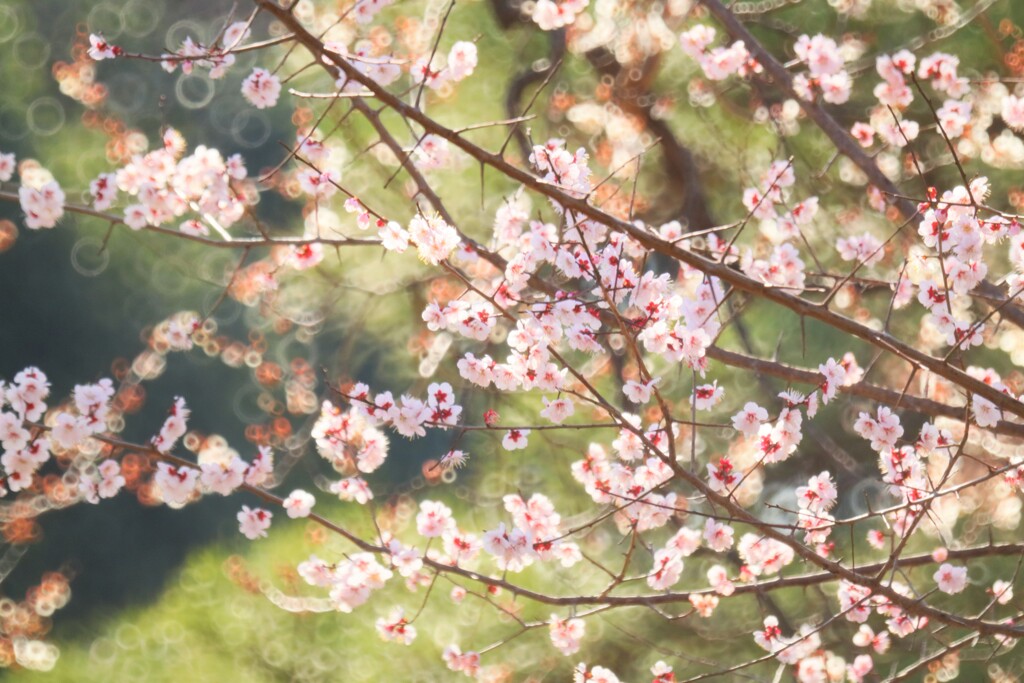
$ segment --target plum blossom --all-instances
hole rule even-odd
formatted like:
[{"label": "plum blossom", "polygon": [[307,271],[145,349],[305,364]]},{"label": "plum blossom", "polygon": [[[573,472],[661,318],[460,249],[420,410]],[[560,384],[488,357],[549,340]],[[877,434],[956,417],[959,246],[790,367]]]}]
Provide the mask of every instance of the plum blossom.
[{"label": "plum blossom", "polygon": [[314,169],[303,169],[297,175],[299,186],[303,193],[320,202],[332,198],[338,191],[338,185],[340,178],[339,173],[331,169],[320,170]]},{"label": "plum blossom", "polygon": [[330,589],[329,598],[339,612],[350,613],[368,600],[373,592],[384,587],[393,574],[389,569],[377,562],[376,557],[368,552],[347,554],[346,559],[333,565],[327,563],[314,556],[298,566],[298,573],[309,584]]},{"label": "plum blossom", "polygon": [[580,651],[580,642],[585,632],[585,623],[582,619],[574,618],[563,620],[556,615],[552,614],[549,623],[549,630],[552,643],[565,657]]},{"label": "plum blossom", "polygon": [[[378,405],[371,409],[364,410],[354,407],[347,411],[343,411],[327,400],[322,404],[320,416],[314,425],[311,434],[316,443],[319,454],[337,467],[352,462],[360,472],[371,473],[380,467],[386,459],[389,451],[388,436],[373,424],[378,416],[391,416],[395,405],[389,394],[382,394],[377,397]],[[399,418],[396,428],[402,433],[414,434],[422,428],[418,425],[428,417],[426,407],[419,401],[415,414],[395,412],[393,416]],[[414,417],[415,424],[405,421]]]},{"label": "plum blossom", "polygon": [[752,437],[757,434],[762,424],[768,420],[768,414],[766,410],[753,402],[747,402],[742,410],[732,418],[733,427],[748,437]]},{"label": "plum blossom", "polygon": [[1013,598],[1013,587],[1011,583],[1005,580],[999,579],[994,582],[989,592],[995,597],[996,602],[1002,605],[1008,604]]},{"label": "plum blossom", "polygon": [[28,229],[53,228],[63,215],[64,211],[65,194],[56,181],[51,180],[36,188],[23,185],[17,190],[21,207],[25,215],[25,224]]},{"label": "plum blossom", "polygon": [[788,644],[784,638],[780,629],[778,618],[774,616],[767,616],[763,622],[763,629],[755,632],[753,635],[756,644],[763,649],[771,653],[776,652]]},{"label": "plum blossom", "polygon": [[480,669],[480,656],[475,652],[470,652],[462,653],[461,649],[456,645],[453,644],[446,647],[443,653],[443,658],[449,669],[456,672],[460,672],[472,678],[476,677]]},{"label": "plum blossom", "polygon": [[7,182],[12,178],[16,168],[16,158],[14,153],[6,153],[0,152],[0,182]]},{"label": "plum blossom", "polygon": [[664,548],[654,552],[654,564],[647,576],[647,585],[656,591],[667,591],[678,583],[683,571],[683,560],[678,551],[668,548]]},{"label": "plum blossom", "polygon": [[201,483],[206,490],[224,495],[231,495],[244,481],[245,473],[248,465],[237,455],[226,461],[209,461],[200,463],[201,477]]},{"label": "plum blossom", "polygon": [[851,127],[850,134],[863,147],[868,148],[873,144],[875,132],[873,128],[869,124],[861,122],[857,122]]},{"label": "plum blossom", "polygon": [[726,597],[733,594],[735,590],[733,582],[729,580],[727,570],[721,565],[713,565],[707,572],[707,576],[709,584],[714,591],[719,594]]},{"label": "plum blossom", "polygon": [[273,453],[270,447],[266,446],[260,446],[256,455],[246,468],[244,475],[244,483],[250,486],[262,486],[273,473],[274,462]]},{"label": "plum blossom", "polygon": [[165,502],[174,505],[182,505],[189,501],[196,490],[200,471],[193,468],[183,466],[179,468],[161,461],[157,466],[157,471],[154,477],[154,482],[158,487]]},{"label": "plum blossom", "polygon": [[[84,418],[75,416],[68,413],[60,413],[57,417],[51,433],[53,440],[60,446],[66,449],[74,448],[91,435],[88,423]],[[24,446],[28,436],[28,432],[19,428],[9,430],[5,436],[0,441],[7,450],[18,450]],[[12,438],[21,434],[21,439],[17,441]]]},{"label": "plum blossom", "polygon": [[272,516],[271,512],[261,508],[256,508],[252,509],[247,506],[243,505],[241,510],[237,515],[237,519],[239,523],[239,531],[250,540],[255,540],[262,537],[267,537],[267,530],[270,527]]},{"label": "plum blossom", "polygon": [[530,430],[524,429],[510,429],[504,436],[502,440],[502,445],[505,450],[518,450],[527,448],[527,442]]},{"label": "plum blossom", "polygon": [[184,435],[187,429],[187,422],[190,412],[183,398],[177,397],[158,435],[154,437],[152,441],[154,448],[161,453],[167,453],[171,451],[179,438]]},{"label": "plum blossom", "polygon": [[[854,683],[862,683],[873,668],[874,664],[872,657],[867,654],[862,654],[855,657],[853,662],[847,668],[847,678]],[[843,661],[836,658],[836,661]]]},{"label": "plum blossom", "polygon": [[382,640],[401,643],[409,646],[416,638],[417,630],[404,616],[404,610],[400,607],[394,607],[386,618],[379,618],[376,622],[376,629]]},{"label": "plum blossom", "polygon": [[396,221],[390,221],[378,227],[378,234],[381,240],[382,247],[389,251],[393,251],[397,253],[402,253],[408,248],[410,241],[410,235]]},{"label": "plum blossom", "polygon": [[449,51],[447,59],[447,68],[450,76],[453,81],[459,81],[467,77],[472,74],[477,64],[478,57],[475,43],[467,41],[459,41],[454,44]]},{"label": "plum blossom", "polygon": [[89,38],[90,44],[88,51],[89,57],[95,61],[99,61],[107,59],[112,59],[123,54],[122,48],[108,43],[100,34],[90,34]]},{"label": "plum blossom", "polygon": [[342,501],[353,501],[364,505],[373,499],[372,491],[366,481],[359,477],[351,477],[337,482],[333,482],[329,487],[330,492],[335,493]]},{"label": "plum blossom", "polygon": [[574,414],[574,405],[571,399],[564,397],[550,400],[546,397],[542,397],[545,407],[539,414],[555,424],[560,424]]},{"label": "plum blossom", "polygon": [[882,631],[876,634],[868,624],[861,624],[857,632],[852,639],[853,644],[859,647],[870,647],[880,654],[883,654],[889,650],[891,643],[889,635],[886,631]]},{"label": "plum blossom", "polygon": [[500,569],[514,572],[518,572],[533,563],[536,553],[533,548],[532,541],[525,531],[515,527],[508,529],[504,523],[500,523],[496,529],[486,532],[483,538],[483,547],[486,552],[493,556]]},{"label": "plum blossom", "polygon": [[544,31],[552,31],[571,24],[575,21],[576,15],[583,11],[589,4],[589,0],[539,0],[534,6],[532,16],[533,21]]},{"label": "plum blossom", "polygon": [[747,533],[742,536],[737,546],[737,550],[745,565],[745,572],[747,576],[758,576],[775,574],[794,560],[795,556],[794,550],[788,545],[776,540],[752,533]]},{"label": "plum blossom", "polygon": [[708,483],[712,490],[723,495],[731,493],[733,487],[739,483],[741,477],[741,473],[735,470],[734,465],[728,457],[723,456],[719,459],[717,464],[713,463],[707,463],[708,477]]},{"label": "plum blossom", "polygon": [[241,91],[244,98],[257,108],[262,109],[272,107],[277,103],[281,89],[280,79],[263,68],[256,67],[243,82]]},{"label": "plum blossom", "polygon": [[935,573],[934,576],[938,589],[943,592],[949,594],[955,594],[960,592],[965,588],[967,581],[967,568],[954,566],[948,563],[943,563]]},{"label": "plum blossom", "polygon": [[589,669],[585,663],[581,663],[573,670],[573,683],[622,683],[614,672],[602,666],[595,666]]},{"label": "plum blossom", "polygon": [[836,503],[838,494],[836,486],[828,472],[824,471],[817,475],[810,477],[807,486],[801,486],[796,489],[797,500],[800,508],[816,513],[829,511]]},{"label": "plum blossom", "polygon": [[1002,418],[1002,412],[990,401],[980,396],[974,395],[971,402],[972,415],[978,426],[987,428],[996,426]]},{"label": "plum blossom", "polygon": [[697,386],[694,390],[692,401],[693,406],[698,410],[708,410],[712,408],[720,402],[724,395],[724,388],[719,386],[716,379],[713,383]]},{"label": "plum blossom", "polygon": [[456,230],[445,222],[439,215],[435,214],[425,217],[419,214],[410,221],[408,229],[409,238],[417,247],[420,260],[435,266],[449,257],[459,244],[460,238]]},{"label": "plum blossom", "polygon": [[821,386],[822,400],[826,404],[835,396],[838,388],[847,384],[847,368],[841,363],[837,362],[830,357],[824,364],[819,365],[818,370],[822,375],[824,380]]},{"label": "plum blossom", "polygon": [[904,432],[899,418],[890,408],[883,406],[878,408],[876,417],[872,417],[869,413],[861,412],[854,426],[854,430],[864,438],[870,440],[872,449],[876,451],[880,451],[887,447],[891,448],[895,446],[896,440],[902,436]]},{"label": "plum blossom", "polygon": [[455,522],[450,508],[440,502],[427,500],[420,503],[420,511],[416,516],[417,531],[420,535],[429,538],[441,536],[447,530],[455,527]]},{"label": "plum blossom", "polygon": [[300,489],[291,492],[288,497],[284,500],[283,505],[287,512],[289,518],[299,518],[308,517],[315,503],[315,498],[312,494]]},{"label": "plum blossom", "polygon": [[707,78],[718,81],[723,80],[738,72],[742,74],[750,70],[756,71],[761,68],[752,60],[748,51],[742,41],[737,41],[727,46],[712,47],[716,34],[715,28],[704,25],[697,25],[680,35],[680,43],[683,50],[687,55],[696,60]]},{"label": "plum blossom", "polygon": [[445,470],[461,469],[468,461],[469,455],[461,450],[456,449],[446,452],[438,461],[438,466]]},{"label": "plum blossom", "polygon": [[879,262],[883,258],[882,242],[869,233],[837,239],[836,246],[837,250],[844,261],[851,261],[869,267]]},{"label": "plum blossom", "polygon": [[717,552],[723,552],[732,547],[734,531],[731,527],[727,525],[710,518],[708,518],[705,525],[704,536],[704,540],[708,547]]},{"label": "plum blossom", "polygon": [[122,475],[120,466],[118,462],[111,459],[106,459],[98,467],[98,471],[100,479],[97,485],[97,493],[100,498],[109,498],[113,497],[125,486],[126,480]]},{"label": "plum blossom", "polygon": [[400,404],[396,405],[389,409],[388,414],[394,429],[407,438],[426,436],[426,430],[424,424],[430,419],[432,412],[428,404],[417,398],[406,395],[402,395]]},{"label": "plum blossom", "polygon": [[650,401],[654,388],[660,381],[661,377],[653,377],[646,382],[639,382],[632,380],[627,381],[623,387],[623,392],[631,402],[642,405]]},{"label": "plum blossom", "polygon": [[[50,392],[50,384],[45,374],[36,367],[27,367],[15,375],[13,383],[4,390],[4,386],[0,382],[0,407],[5,399],[22,420],[37,421],[42,417],[47,407],[45,402]],[[81,405],[79,408],[83,415],[87,415],[89,410],[81,410]],[[109,384],[110,380],[104,380]]]},{"label": "plum blossom", "polygon": [[805,34],[800,36],[793,47],[797,58],[807,66],[808,74],[797,74],[793,81],[793,88],[803,99],[814,100],[816,91],[820,91],[822,99],[826,102],[834,104],[846,103],[851,94],[852,80],[848,72],[844,70],[844,60],[837,44],[832,38],[819,34],[812,37]]},{"label": "plum blossom", "polygon": [[1008,95],[1002,101],[1002,106],[1001,115],[1008,127],[1016,131],[1024,131],[1024,99],[1013,95]]}]

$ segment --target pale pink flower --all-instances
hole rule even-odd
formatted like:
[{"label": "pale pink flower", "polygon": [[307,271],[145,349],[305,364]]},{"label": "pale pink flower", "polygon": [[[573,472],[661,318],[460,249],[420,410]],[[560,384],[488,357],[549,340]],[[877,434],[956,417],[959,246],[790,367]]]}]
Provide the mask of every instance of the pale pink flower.
[{"label": "pale pink flower", "polygon": [[565,657],[580,651],[580,642],[585,632],[585,623],[582,619],[576,618],[562,620],[556,615],[552,614],[549,623],[549,632],[552,643]]},{"label": "pale pink flower", "polygon": [[124,53],[120,47],[107,43],[101,34],[90,34],[89,38],[90,42],[90,47],[88,51],[89,57],[97,62],[106,59],[112,59]]},{"label": "pale pink flower", "polygon": [[25,226],[30,229],[51,228],[56,226],[58,220],[63,216],[65,195],[56,181],[50,180],[37,189],[23,185],[18,189],[18,193],[21,207],[25,215]]},{"label": "pale pink flower", "polygon": [[312,494],[300,489],[291,492],[282,504],[290,518],[301,518],[309,516],[315,503],[315,498]]},{"label": "pale pink flower", "polygon": [[954,566],[948,563],[943,563],[935,573],[934,576],[938,589],[943,592],[949,594],[955,594],[960,592],[965,588],[967,581],[967,568]]},{"label": "pale pink flower", "polygon": [[252,509],[247,506],[243,505],[241,510],[236,516],[239,523],[239,531],[250,540],[254,540],[261,537],[267,537],[267,530],[271,524],[272,513],[266,510],[259,508]]},{"label": "pale pink flower", "polygon": [[420,511],[416,516],[417,532],[421,535],[428,538],[439,537],[447,530],[455,527],[455,522],[450,508],[440,502],[427,500],[420,503]]},{"label": "pale pink flower", "polygon": [[504,436],[502,440],[502,446],[507,450],[518,450],[527,448],[527,442],[530,430],[522,429],[510,429]]},{"label": "pale pink flower", "polygon": [[272,107],[277,103],[281,89],[280,79],[263,68],[256,67],[243,82],[241,91],[244,98],[255,107],[261,109]]},{"label": "pale pink flower", "polygon": [[560,398],[553,400],[542,397],[545,407],[539,414],[555,424],[560,424],[570,417],[574,414],[574,405],[571,399],[567,398]]}]

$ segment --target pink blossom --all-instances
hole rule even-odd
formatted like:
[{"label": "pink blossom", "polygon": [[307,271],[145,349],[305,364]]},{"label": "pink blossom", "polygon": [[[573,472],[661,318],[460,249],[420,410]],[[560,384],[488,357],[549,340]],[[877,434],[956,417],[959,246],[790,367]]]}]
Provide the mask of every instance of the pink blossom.
[{"label": "pink blossom", "polygon": [[16,169],[16,159],[14,153],[4,153],[0,152],[0,182],[6,182],[11,179]]},{"label": "pink blossom", "polygon": [[660,381],[660,377],[655,377],[645,382],[639,382],[632,380],[626,382],[623,387],[623,391],[626,396],[631,402],[642,405],[650,401],[652,392],[654,388]]},{"label": "pink blossom", "polygon": [[732,547],[734,530],[729,526],[708,517],[705,525],[704,536],[704,540],[708,547],[717,552],[723,552]]},{"label": "pink blossom", "polygon": [[184,435],[187,429],[186,422],[190,413],[183,398],[177,397],[158,435],[153,438],[154,449],[162,453],[167,453],[171,451],[179,438]]},{"label": "pink blossom", "polygon": [[967,568],[954,566],[948,563],[943,563],[935,573],[934,576],[938,589],[943,592],[949,594],[955,594],[960,592],[965,588],[967,581]]},{"label": "pink blossom", "polygon": [[724,388],[719,386],[717,380],[712,383],[695,387],[692,401],[694,406],[698,410],[708,410],[712,408],[720,402],[724,395]]},{"label": "pink blossom", "polygon": [[762,424],[768,420],[768,412],[763,408],[752,402],[748,402],[744,406],[743,410],[736,414],[732,419],[733,427],[749,438],[757,434]]},{"label": "pink blossom", "polygon": [[112,59],[124,53],[121,48],[106,42],[102,35],[96,34],[89,34],[90,47],[88,53],[89,57],[96,61],[107,59]]},{"label": "pink blossom", "polygon": [[524,531],[518,528],[508,529],[502,522],[496,529],[486,532],[483,538],[483,549],[493,556],[499,568],[513,572],[518,572],[533,563],[536,553],[532,546],[532,541]]},{"label": "pink blossom", "polygon": [[254,540],[261,537],[267,537],[267,531],[271,523],[272,513],[266,510],[259,508],[250,509],[248,506],[243,505],[241,510],[237,515],[237,519],[239,523],[239,531],[250,540]]},{"label": "pink blossom", "polygon": [[527,439],[531,430],[521,429],[510,429],[505,435],[502,440],[502,445],[505,450],[518,450],[526,448],[527,444]]},{"label": "pink blossom", "polygon": [[453,81],[459,81],[467,77],[472,74],[477,64],[477,49],[474,43],[467,41],[459,41],[454,44],[449,51],[447,61],[449,73]]},{"label": "pink blossom", "polygon": [[188,502],[196,490],[198,480],[200,472],[195,469],[187,467],[176,467],[160,461],[157,466],[157,471],[154,477],[154,482],[159,489],[165,502],[169,504],[180,506]]},{"label": "pink blossom", "polygon": [[416,516],[417,532],[421,535],[428,538],[441,536],[447,529],[454,528],[455,524],[450,508],[439,502],[426,500],[420,503],[420,511]]},{"label": "pink blossom", "polygon": [[373,499],[372,491],[366,481],[359,477],[352,477],[332,483],[329,487],[329,490],[337,495],[341,501],[354,501],[360,504],[365,504]]},{"label": "pink blossom", "polygon": [[571,399],[567,398],[558,398],[552,401],[543,396],[545,408],[540,412],[541,416],[556,424],[560,424],[574,413],[574,405]]},{"label": "pink blossom", "polygon": [[315,499],[313,495],[301,489],[298,489],[291,492],[288,497],[284,500],[283,505],[287,512],[289,518],[301,518],[308,517],[315,503]]},{"label": "pink blossom", "polygon": [[281,89],[281,84],[279,79],[266,70],[256,67],[242,83],[242,94],[255,108],[262,109],[272,107],[277,103]]},{"label": "pink blossom", "polygon": [[577,618],[562,620],[556,615],[552,614],[549,623],[549,630],[552,643],[565,657],[580,651],[580,642],[585,632],[585,622],[581,619]]},{"label": "pink blossom", "polygon": [[621,683],[620,680],[614,672],[602,666],[593,666],[589,670],[585,664],[581,663],[574,669],[573,678],[573,683]]},{"label": "pink blossom", "polygon": [[25,214],[25,224],[29,229],[52,228],[56,226],[58,220],[63,216],[65,196],[62,190],[56,181],[51,180],[34,189],[23,184],[18,190],[21,208]]},{"label": "pink blossom", "polygon": [[410,239],[417,247],[420,259],[435,266],[449,257],[459,244],[460,240],[458,233],[439,216],[435,214],[427,217],[420,215],[415,216],[410,222],[408,228]]},{"label": "pink blossom", "polygon": [[408,646],[416,639],[417,629],[404,617],[404,610],[400,607],[394,607],[387,617],[379,618],[376,622],[376,629],[382,640],[401,643]]},{"label": "pink blossom", "polygon": [[480,655],[474,652],[466,652],[464,655],[457,645],[452,644],[446,647],[443,653],[443,659],[447,665],[452,671],[464,673],[466,676],[475,677],[480,669]]}]

